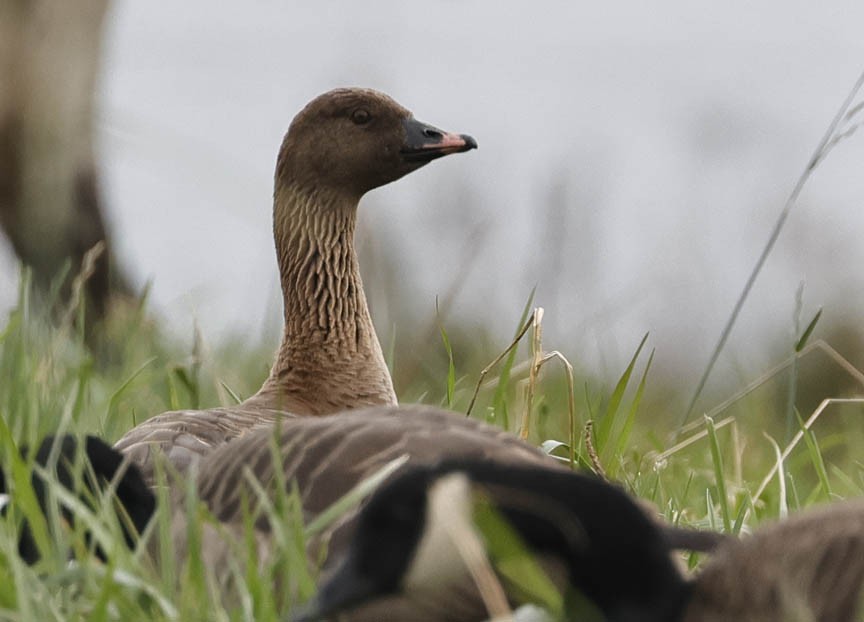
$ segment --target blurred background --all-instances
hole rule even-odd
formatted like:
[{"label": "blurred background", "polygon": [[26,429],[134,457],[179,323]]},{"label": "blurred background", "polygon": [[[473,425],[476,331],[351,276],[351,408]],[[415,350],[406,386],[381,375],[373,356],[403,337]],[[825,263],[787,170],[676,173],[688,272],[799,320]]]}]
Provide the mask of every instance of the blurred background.
[{"label": "blurred background", "polygon": [[[150,283],[150,310],[174,339],[190,344],[196,324],[208,345],[242,338],[275,349],[282,313],[271,233],[272,173],[281,138],[294,114],[312,97],[335,86],[362,85],[386,91],[426,122],[477,137],[480,150],[444,160],[363,199],[358,240],[367,292],[384,349],[393,353],[395,379],[403,399],[421,399],[414,380],[445,355],[438,331],[436,296],[460,372],[471,376],[509,343],[533,287],[536,304],[545,307],[544,346],[562,351],[583,374],[609,379],[621,373],[646,332],[654,349],[652,401],[687,402],[731,309],[797,179],[833,116],[864,66],[864,4],[851,0],[830,5],[774,0],[753,4],[679,0],[659,6],[633,2],[608,4],[545,0],[529,4],[483,0],[319,2],[260,0],[247,4],[114,0],[100,25],[68,45],[90,47],[99,60],[94,78],[93,170],[98,174],[91,190],[98,197],[122,291],[138,291]],[[787,357],[807,322],[824,306],[816,334],[864,367],[864,244],[864,139],[855,136],[838,144],[808,183],[750,296],[707,388],[705,410]],[[0,306],[7,310],[15,303],[19,271],[11,246],[0,248]],[[850,392],[843,374],[821,360],[811,378],[817,398]]]}]

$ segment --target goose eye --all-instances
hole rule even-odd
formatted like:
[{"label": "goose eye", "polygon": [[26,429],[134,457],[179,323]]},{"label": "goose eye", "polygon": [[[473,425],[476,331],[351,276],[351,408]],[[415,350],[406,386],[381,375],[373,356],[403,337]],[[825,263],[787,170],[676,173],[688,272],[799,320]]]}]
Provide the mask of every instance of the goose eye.
[{"label": "goose eye", "polygon": [[368,123],[371,119],[371,114],[365,109],[360,108],[354,111],[351,117],[353,122],[358,125],[364,125]]}]

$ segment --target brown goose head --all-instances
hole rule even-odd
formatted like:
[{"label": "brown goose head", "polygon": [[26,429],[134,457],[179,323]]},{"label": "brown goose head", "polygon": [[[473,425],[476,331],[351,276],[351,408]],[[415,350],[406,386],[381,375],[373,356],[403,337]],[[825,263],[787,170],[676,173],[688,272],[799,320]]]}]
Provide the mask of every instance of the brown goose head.
[{"label": "brown goose head", "polygon": [[330,91],[314,99],[295,117],[283,142],[278,161],[276,177],[277,185],[295,186],[306,189],[325,188],[357,199],[371,189],[390,183],[440,157],[477,148],[477,142],[470,136],[445,132],[415,119],[412,113],[384,94],[370,89],[343,88]]}]

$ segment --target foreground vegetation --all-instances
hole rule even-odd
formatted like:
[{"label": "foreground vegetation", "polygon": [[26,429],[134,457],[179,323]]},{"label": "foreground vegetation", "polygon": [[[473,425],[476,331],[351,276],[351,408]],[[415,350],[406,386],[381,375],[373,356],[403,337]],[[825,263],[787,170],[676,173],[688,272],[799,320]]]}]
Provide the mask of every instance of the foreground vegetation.
[{"label": "foreground vegetation", "polygon": [[[861,404],[856,399],[829,405],[814,413],[796,411],[796,364],[756,380],[753,385],[780,384],[787,399],[770,399],[745,389],[711,414],[680,430],[673,418],[646,408],[642,397],[652,381],[647,339],[633,346],[634,356],[617,381],[608,386],[598,379],[574,377],[566,357],[542,349],[542,312],[530,313],[528,304],[513,348],[501,347],[502,355],[486,370],[460,362],[479,358],[464,343],[454,343],[445,327],[441,329],[442,366],[402,391],[423,397],[423,401],[477,416],[521,434],[574,467],[598,471],[653,504],[668,521],[736,533],[800,507],[863,493],[864,467],[857,458],[864,443],[864,428],[860,424]],[[74,309],[58,325],[32,306],[24,277],[19,303],[0,332],[0,442],[3,468],[10,469],[13,445],[31,444],[50,432],[94,433],[113,441],[137,421],[165,410],[230,404],[255,390],[268,371],[271,353],[267,347],[242,352],[231,344],[208,350],[196,338],[190,352],[179,351],[162,338],[141,306],[129,308],[108,327],[102,350],[95,356],[76,329]],[[90,554],[81,532],[64,529],[56,511],[49,513],[39,564],[29,568],[17,557],[17,531],[22,515],[35,516],[37,509],[23,501],[0,521],[0,620],[279,620],[291,607],[314,594],[316,568],[308,567],[303,550],[305,533],[296,499],[288,495],[267,509],[284,529],[277,539],[279,549],[264,572],[249,572],[239,562],[233,576],[237,597],[226,601],[208,568],[194,552],[185,568],[174,567],[166,503],[138,551],[126,551],[111,512],[93,513],[82,509],[82,524],[89,527],[104,550],[111,552],[107,565]],[[812,351],[831,352],[826,343],[808,343],[810,330],[804,330],[795,350],[800,356]],[[193,533],[211,519],[189,494]]]}]

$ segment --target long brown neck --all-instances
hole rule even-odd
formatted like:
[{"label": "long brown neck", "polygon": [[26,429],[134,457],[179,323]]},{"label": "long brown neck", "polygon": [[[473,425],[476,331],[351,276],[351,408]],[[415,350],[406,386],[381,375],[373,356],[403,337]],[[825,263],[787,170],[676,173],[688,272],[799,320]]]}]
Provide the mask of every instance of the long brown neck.
[{"label": "long brown neck", "polygon": [[353,241],[358,198],[321,190],[308,191],[290,185],[277,188],[274,200],[274,234],[284,302],[284,330],[282,342],[270,374],[259,392],[248,401],[297,414],[318,415],[369,405],[396,404],[396,396],[371,319],[364,293]]}]

